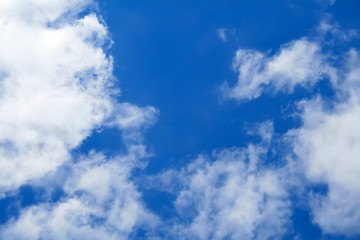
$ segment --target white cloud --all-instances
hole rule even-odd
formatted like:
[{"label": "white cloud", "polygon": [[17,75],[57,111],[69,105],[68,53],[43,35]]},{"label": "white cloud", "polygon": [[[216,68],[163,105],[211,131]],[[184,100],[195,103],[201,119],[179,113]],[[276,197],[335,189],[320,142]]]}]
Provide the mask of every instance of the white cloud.
[{"label": "white cloud", "polygon": [[[273,57],[254,50],[239,49],[236,53],[233,64],[234,68],[239,74],[238,82],[232,87],[222,86],[226,97],[241,100],[250,100],[258,97],[262,94],[271,91],[275,93],[280,91],[291,93],[296,85],[307,87],[312,85],[324,77],[329,77],[331,86],[335,93],[333,100],[323,101],[321,95],[310,100],[303,100],[298,103],[302,110],[300,116],[303,122],[303,127],[289,131],[285,138],[286,142],[292,144],[297,161],[289,162],[287,169],[299,177],[298,181],[294,182],[293,188],[303,185],[324,184],[328,189],[328,193],[311,192],[307,197],[312,210],[313,221],[320,226],[324,233],[350,235],[359,235],[360,213],[358,200],[360,196],[360,160],[360,130],[358,122],[360,121],[360,63],[360,56],[357,49],[350,48],[337,56],[322,52],[322,45],[329,49],[336,44],[345,44],[357,36],[357,31],[342,29],[338,23],[331,23],[331,16],[326,16],[319,24],[316,37],[312,42],[304,38],[285,44]],[[303,175],[307,181],[301,183]]]},{"label": "white cloud", "polygon": [[79,19],[70,16],[62,18],[62,23],[56,27],[49,27],[49,24],[75,8],[83,5],[86,1],[26,1],[18,0],[1,2],[0,10],[0,33],[1,37],[0,52],[0,72],[2,72],[0,102],[0,182],[3,189],[12,188],[20,185],[32,178],[40,177],[47,172],[55,170],[61,164],[70,158],[68,151],[78,146],[90,133],[92,129],[101,123],[112,110],[112,105],[108,88],[112,71],[112,59],[106,55],[99,44],[107,41],[107,28],[100,23],[96,15],[91,14]]},{"label": "white cloud", "polygon": [[341,77],[336,89],[339,96],[340,101],[336,103],[334,109],[325,109],[325,104],[319,96],[317,99],[302,101],[300,105],[304,108],[301,116],[304,123],[302,128],[291,131],[289,134],[295,137],[294,144],[294,153],[300,161],[301,170],[310,182],[317,184],[326,184],[328,188],[328,192],[324,195],[315,192],[310,195],[310,200],[314,218],[314,222],[320,225],[324,232],[329,233],[349,235],[356,235],[360,234],[358,227],[360,223],[360,205],[358,200],[360,196],[360,130],[359,126],[360,116],[359,73],[360,69],[358,64],[360,57],[355,50],[350,50],[347,66],[341,68]]},{"label": "white cloud", "polygon": [[274,129],[273,122],[269,120],[264,122],[254,124],[254,126],[249,128],[248,127],[247,134],[249,135],[253,135],[261,137],[262,141],[265,143],[270,143],[273,137],[274,131]]},{"label": "white cloud", "polygon": [[321,48],[318,43],[310,41],[304,38],[291,42],[281,47],[278,53],[273,56],[268,56],[256,50],[242,49],[237,50],[236,54],[233,61],[233,67],[235,71],[239,73],[238,80],[234,87],[230,87],[225,84],[222,88],[225,97],[240,100],[250,100],[259,97],[262,93],[270,90],[275,93],[280,91],[285,92],[292,93],[295,86],[310,86],[324,77],[323,75],[330,71],[321,52]]},{"label": "white cloud", "polygon": [[[133,167],[141,167],[141,159],[148,156],[144,146],[139,141],[140,130],[154,121],[158,111],[151,107],[141,108],[128,103],[117,103],[110,95],[116,91],[109,88],[112,84],[112,58],[108,56],[103,49],[104,44],[110,42],[106,27],[94,13],[79,18],[76,14],[83,10],[90,1],[15,0],[17,1],[3,1],[0,6],[0,32],[1,38],[0,53],[0,191],[7,192],[27,183],[40,185],[50,192],[54,183],[58,184],[65,193],[58,202],[45,201],[21,210],[19,217],[11,220],[0,228],[0,239],[126,239],[137,227],[152,228],[159,220],[147,210],[141,201],[141,195],[130,178]],[[79,146],[97,127],[119,127],[124,133],[124,140],[129,154],[108,159],[100,154],[91,154],[87,157],[72,159],[71,150]]]},{"label": "white cloud", "polygon": [[121,129],[137,128],[149,125],[153,123],[158,112],[154,107],[147,107],[141,108],[135,105],[128,103],[120,103],[122,104],[118,104],[116,110],[115,109],[116,114],[113,120],[108,124],[116,126]]},{"label": "white cloud", "polygon": [[185,219],[190,218],[190,223],[177,226],[177,233],[188,238],[203,239],[222,239],[226,238],[235,239],[269,239],[273,237],[279,237],[284,234],[291,213],[284,184],[279,172],[269,170],[259,171],[255,171],[251,168],[251,164],[247,165],[243,159],[239,158],[242,153],[236,151],[230,151],[222,152],[217,160],[212,163],[204,162],[201,158],[197,160],[195,169],[184,175],[184,188],[180,192],[176,201],[176,207],[181,217]]},{"label": "white cloud", "polygon": [[159,220],[145,209],[140,199],[141,196],[137,190],[135,185],[129,180],[131,170],[134,163],[131,155],[143,154],[140,152],[114,158],[108,159],[99,154],[93,154],[79,162],[78,164],[72,165],[72,169],[69,177],[64,184],[64,190],[67,195],[63,200],[57,203],[42,203],[22,210],[20,217],[16,220],[8,222],[1,230],[0,235],[2,239],[125,239],[138,227],[152,228],[156,226]]},{"label": "white cloud", "polygon": [[[169,226],[166,233],[168,237],[172,237],[188,239],[263,239],[280,238],[291,224],[289,220],[291,213],[290,202],[287,191],[289,179],[283,169],[273,169],[265,167],[263,161],[267,152],[271,133],[273,128],[271,122],[265,122],[264,124],[258,125],[259,129],[254,131],[264,138],[264,142],[258,145],[250,144],[246,149],[232,148],[214,152],[212,157],[200,156],[181,170],[168,170],[151,179],[156,182],[156,187],[161,186],[163,190],[170,191],[177,194],[175,205],[180,220],[173,225]],[[271,128],[265,131],[267,127]]]},{"label": "white cloud", "polygon": [[325,232],[349,235],[360,233],[357,227],[360,223],[360,205],[358,201],[360,194],[360,163],[359,159],[360,153],[360,129],[357,124],[360,120],[360,104],[347,103],[339,105],[334,112],[327,112],[321,109],[319,101],[307,102],[305,108],[303,118],[305,122],[304,126],[295,132],[296,138],[294,148],[294,152],[301,161],[303,171],[306,176],[312,183],[325,184],[328,186],[328,192],[325,196],[315,193],[311,198],[311,202],[314,218],[314,222],[318,223]]},{"label": "white cloud", "polygon": [[[358,31],[355,29],[342,29],[339,23],[334,21],[332,15],[328,14],[322,18],[322,19],[317,27],[317,32],[318,32],[321,39],[322,44],[325,45],[331,45],[333,46],[345,43],[350,41],[354,39],[354,38],[358,38]],[[329,34],[331,37],[326,38]]]},{"label": "white cloud", "polygon": [[19,23],[34,25],[41,25],[58,20],[63,14],[67,14],[71,13],[75,14],[82,10],[84,6],[85,6],[91,2],[91,0],[13,0],[2,0],[0,11],[0,15],[2,16],[2,21],[6,22],[9,21],[15,21]]}]

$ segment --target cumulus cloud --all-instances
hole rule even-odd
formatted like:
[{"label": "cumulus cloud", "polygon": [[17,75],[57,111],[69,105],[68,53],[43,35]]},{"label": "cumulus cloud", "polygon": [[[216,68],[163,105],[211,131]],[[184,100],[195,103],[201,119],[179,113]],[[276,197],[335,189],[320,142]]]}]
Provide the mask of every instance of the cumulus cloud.
[{"label": "cumulus cloud", "polygon": [[[2,17],[2,21],[5,21],[5,23],[9,20],[16,21],[19,23],[23,23],[33,25],[41,25],[53,22],[59,20],[64,14],[71,15],[70,13],[75,14],[79,13],[84,7],[92,1],[90,0],[41,0],[43,1],[35,0],[18,0],[14,1],[10,0],[3,0],[1,6],[0,13]],[[62,19],[67,21],[69,19]]]},{"label": "cumulus cloud", "polygon": [[[151,214],[143,205],[136,187],[129,179],[131,171],[134,166],[134,160],[143,155],[141,150],[137,149],[124,156],[120,156],[110,159],[106,159],[103,155],[94,153],[91,154],[77,164],[72,165],[70,175],[65,182],[63,188],[66,195],[60,202],[52,203],[42,203],[22,210],[20,217],[16,220],[11,221],[2,227],[0,235],[2,239],[123,239],[128,238],[130,234],[140,227],[147,228],[153,228],[158,223],[158,218]],[[152,230],[147,229],[149,233]]]},{"label": "cumulus cloud", "polygon": [[263,139],[262,143],[257,145],[251,144],[244,148],[233,148],[216,151],[210,157],[202,155],[181,170],[169,170],[156,176],[157,184],[167,190],[176,193],[177,197],[174,204],[180,219],[167,230],[166,234],[171,237],[190,239],[263,239],[280,238],[291,224],[289,220],[291,212],[289,196],[287,190],[289,183],[286,179],[286,170],[266,168],[263,162],[267,152],[273,128],[271,122],[266,122],[258,125],[257,131],[254,129],[253,134],[259,134]]},{"label": "cumulus cloud", "polygon": [[[317,82],[325,78],[330,79],[332,85],[336,88],[339,83],[344,77],[339,74],[340,69],[336,69],[332,63],[340,56],[334,56],[331,52],[326,52],[323,48],[331,48],[340,44],[348,43],[355,38],[358,38],[358,31],[354,29],[342,29],[340,25],[332,19],[332,15],[325,15],[317,26],[315,33],[315,37],[311,40],[305,37],[295,40],[283,45],[275,54],[271,55],[252,49],[238,49],[233,60],[233,70],[238,73],[238,78],[235,86],[229,86],[226,81],[221,88],[225,98],[235,99],[241,101],[245,101],[255,99],[265,93],[270,93],[275,94],[279,92],[283,92],[291,94],[296,86],[307,87],[311,87]],[[357,51],[354,49],[347,54],[350,59]]]},{"label": "cumulus cloud", "polygon": [[[107,30],[95,14],[86,15],[82,18],[77,18],[70,16],[65,16],[71,9],[83,7],[84,1],[18,1],[3,1],[0,7],[0,33],[2,37],[0,48],[0,72],[2,72],[0,102],[0,172],[0,179],[1,187],[5,189],[14,187],[24,184],[27,180],[41,176],[47,172],[52,171],[70,158],[68,151],[78,146],[90,134],[92,129],[101,123],[112,110],[109,87],[111,83],[112,61],[101,48],[101,44],[107,41]],[[55,27],[49,25],[62,17],[62,23]]]},{"label": "cumulus cloud", "polygon": [[[72,1],[22,0],[2,1],[0,8],[0,33],[2,37],[0,50],[0,190],[6,193],[28,183],[36,183],[50,192],[55,182],[61,187],[63,194],[59,200],[53,201],[46,199],[24,209],[20,209],[20,215],[3,225],[0,230],[0,239],[123,239],[129,237],[138,227],[151,228],[159,220],[145,208],[141,200],[141,195],[130,178],[132,169],[139,166],[142,159],[148,156],[145,146],[141,144],[139,136],[142,129],[155,120],[158,111],[151,107],[141,107],[128,103],[117,103],[113,96],[118,90],[112,89],[112,58],[105,53],[106,44],[111,43],[106,27],[96,14],[87,14],[80,18],[78,14],[86,8],[91,1],[83,0]],[[77,147],[96,129],[103,127],[116,127],[123,131],[128,154],[107,158],[100,153],[94,153],[75,159],[70,152]]]},{"label": "cumulus cloud", "polygon": [[320,97],[314,99],[301,102],[302,112],[301,117],[304,123],[302,128],[291,131],[289,135],[295,136],[294,145],[294,153],[300,159],[300,163],[305,175],[310,182],[318,184],[326,184],[328,187],[328,192],[324,195],[316,193],[311,194],[310,199],[315,221],[325,232],[349,235],[355,235],[360,233],[357,227],[360,223],[360,206],[358,201],[360,194],[360,163],[359,159],[360,153],[360,129],[357,124],[360,120],[360,105],[358,92],[360,79],[357,73],[360,69],[358,64],[355,64],[360,60],[359,55],[352,50],[351,52],[352,58],[348,58],[347,68],[347,73],[339,86],[339,94],[347,100],[336,103],[334,109],[327,109],[324,103]]},{"label": "cumulus cloud", "polygon": [[358,124],[360,117],[360,104],[347,103],[337,106],[335,111],[327,112],[321,106],[321,100],[307,102],[306,104],[302,118],[305,122],[303,127],[295,131],[296,138],[294,146],[294,152],[300,160],[305,175],[312,183],[323,184],[327,184],[328,188],[328,192],[325,196],[316,193],[310,196],[311,204],[314,214],[314,222],[318,223],[324,231],[329,233],[356,234],[360,234],[357,227],[360,223],[360,206],[358,200],[360,193],[359,177],[360,169],[359,153],[360,145],[360,131]]},{"label": "cumulus cloud", "polygon": [[329,69],[326,63],[325,58],[321,52],[321,46],[316,42],[310,41],[305,38],[290,42],[281,47],[278,53],[272,56],[268,56],[258,51],[249,49],[239,49],[236,53],[233,62],[233,69],[239,74],[237,83],[230,88],[226,83],[222,86],[222,90],[225,97],[240,100],[251,100],[257,98],[264,92],[272,90],[273,93],[282,92],[292,93],[295,86],[310,86],[322,79]]},{"label": "cumulus cloud", "polygon": [[237,239],[251,239],[255,238],[262,239],[269,239],[272,237],[278,237],[284,234],[290,213],[289,203],[286,199],[286,193],[284,190],[282,181],[279,177],[276,172],[268,171],[255,173],[251,173],[246,165],[241,161],[232,161],[228,162],[220,159],[215,162],[210,164],[202,163],[195,163],[199,164],[194,172],[186,175],[187,179],[184,189],[180,192],[175,204],[179,213],[182,218],[191,218],[190,223],[181,225],[176,227],[177,234],[185,235],[186,237],[198,239],[222,239],[226,238]]}]

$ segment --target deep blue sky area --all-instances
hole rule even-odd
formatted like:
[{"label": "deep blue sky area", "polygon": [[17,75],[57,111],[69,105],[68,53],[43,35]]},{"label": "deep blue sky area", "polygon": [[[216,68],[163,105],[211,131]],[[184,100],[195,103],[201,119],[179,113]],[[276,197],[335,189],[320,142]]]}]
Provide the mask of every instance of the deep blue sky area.
[{"label": "deep blue sky area", "polygon": [[[279,1],[275,4],[271,1],[126,1],[100,1],[100,11],[109,28],[114,44],[110,50],[115,60],[114,74],[121,89],[120,101],[128,101],[143,106],[150,105],[156,107],[160,112],[157,123],[146,132],[149,146],[156,156],[150,163],[148,169],[155,171],[165,166],[176,165],[176,162],[193,157],[200,153],[219,148],[245,145],[249,139],[244,128],[252,123],[275,118],[274,124],[277,131],[283,132],[292,127],[292,120],[286,117],[284,111],[289,101],[296,101],[296,96],[281,95],[274,98],[266,95],[252,102],[240,104],[235,101],[223,101],[218,88],[226,81],[233,85],[237,79],[237,75],[232,69],[232,59],[238,48],[252,48],[261,51],[273,53],[283,44],[305,36],[316,27],[325,10],[342,15],[344,11],[348,12],[354,4],[350,1],[335,12],[331,6],[314,1]],[[217,35],[218,28],[225,28],[228,41],[224,43]]]}]

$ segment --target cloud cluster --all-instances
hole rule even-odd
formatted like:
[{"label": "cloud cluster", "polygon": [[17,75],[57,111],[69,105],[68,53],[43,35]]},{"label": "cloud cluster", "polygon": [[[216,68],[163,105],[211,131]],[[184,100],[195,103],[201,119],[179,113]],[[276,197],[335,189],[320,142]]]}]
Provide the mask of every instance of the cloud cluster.
[{"label": "cloud cluster", "polygon": [[[25,183],[37,183],[50,192],[54,181],[60,186],[64,194],[58,201],[46,199],[24,209],[20,209],[20,215],[3,225],[0,232],[1,239],[125,239],[138,227],[150,227],[155,225],[158,220],[143,205],[140,192],[130,178],[132,170],[148,155],[138,136],[143,128],[154,122],[158,111],[151,107],[141,107],[128,103],[117,103],[112,96],[118,90],[112,89],[112,58],[105,53],[106,44],[111,43],[106,27],[96,14],[89,13],[79,18],[79,13],[85,9],[91,1],[10,0],[1,2],[0,9],[0,92],[0,189],[4,196]],[[128,153],[108,158],[97,152],[74,159],[71,153],[94,130],[103,127],[114,127],[124,132],[124,140]]]},{"label": "cloud cluster", "polygon": [[280,171],[252,169],[253,162],[245,163],[249,157],[254,162],[258,156],[250,156],[240,150],[234,149],[221,152],[217,155],[214,162],[207,162],[201,157],[189,166],[186,172],[183,176],[183,188],[179,193],[175,203],[176,208],[180,216],[188,224],[180,224],[175,226],[176,235],[184,236],[184,238],[199,239],[269,239],[273,237],[280,237],[286,232],[286,228],[291,213],[290,204],[286,190],[286,184]]},{"label": "cloud cluster", "polygon": [[[126,155],[108,159],[100,154],[92,153],[88,156],[84,157],[78,164],[73,164],[63,187],[66,196],[61,201],[53,203],[41,203],[22,210],[20,216],[17,220],[10,221],[6,226],[2,228],[0,235],[2,239],[125,239],[137,228],[141,227],[148,228],[153,228],[158,223],[158,218],[151,214],[143,205],[136,187],[129,178],[130,174],[135,162],[144,155],[143,149],[139,148],[134,148]],[[150,233],[152,229],[147,229]]]},{"label": "cloud cluster", "polygon": [[171,169],[156,176],[152,181],[156,182],[155,187],[175,193],[177,197],[174,204],[178,218],[173,220],[171,224],[167,223],[165,235],[169,238],[198,239],[266,239],[277,238],[284,235],[290,223],[291,210],[288,189],[290,182],[286,172],[283,168],[275,169],[266,167],[264,164],[272,138],[273,127],[271,122],[265,122],[254,127],[252,133],[260,136],[263,140],[258,144],[250,144],[245,148],[232,148],[214,151],[211,157],[202,154],[196,159],[180,170]]},{"label": "cloud cluster", "polygon": [[[358,202],[360,194],[360,150],[360,129],[358,125],[360,118],[359,86],[360,82],[360,57],[357,49],[349,47],[337,55],[330,51],[325,54],[322,49],[325,44],[328,49],[332,47],[334,41],[342,42],[356,36],[356,32],[351,30],[342,30],[337,23],[332,25],[326,18],[320,24],[317,30],[319,36],[312,41],[302,38],[291,42],[281,47],[278,53],[273,56],[269,57],[255,50],[238,49],[234,61],[234,68],[239,74],[238,81],[235,86],[230,88],[225,84],[223,88],[224,94],[229,98],[233,98],[241,101],[254,99],[270,90],[275,93],[283,91],[291,94],[295,86],[309,87],[325,77],[330,79],[331,88],[334,92],[334,98],[323,100],[323,96],[318,95],[310,99],[303,99],[297,103],[300,110],[299,117],[303,123],[301,127],[289,131],[286,135],[286,144],[292,145],[292,150],[287,156],[294,154],[294,162],[290,163],[297,166],[297,172],[308,180],[303,185],[315,186],[324,183],[328,190],[325,194],[316,192],[309,192],[307,198],[313,213],[313,221],[320,226],[325,233],[351,235],[359,235],[358,227],[360,223],[360,206]],[[333,42],[324,42],[323,38],[324,34],[330,34]],[[337,63],[334,63],[333,59],[337,59]]]}]

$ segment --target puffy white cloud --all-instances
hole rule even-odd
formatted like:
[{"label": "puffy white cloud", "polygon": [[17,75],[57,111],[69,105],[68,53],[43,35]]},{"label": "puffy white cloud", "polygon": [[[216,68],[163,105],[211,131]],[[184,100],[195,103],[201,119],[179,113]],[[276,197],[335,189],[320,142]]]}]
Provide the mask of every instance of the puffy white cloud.
[{"label": "puffy white cloud", "polygon": [[229,87],[226,82],[221,88],[226,98],[233,98],[239,100],[250,100],[258,97],[264,92],[270,89],[275,93],[281,91],[291,93],[296,85],[305,86],[310,86],[324,77],[323,75],[330,71],[329,67],[326,63],[325,58],[321,52],[321,47],[318,43],[310,41],[304,38],[291,42],[281,47],[278,53],[273,56],[268,56],[256,50],[244,49],[238,49],[233,61],[233,67],[235,71],[239,73],[238,80],[234,87]]},{"label": "puffy white cloud", "polygon": [[340,72],[339,83],[336,87],[340,100],[336,103],[334,109],[327,109],[323,100],[319,97],[312,100],[305,100],[300,103],[303,111],[301,117],[304,123],[301,128],[289,132],[294,138],[294,153],[300,161],[299,165],[309,181],[316,184],[326,184],[328,188],[328,192],[324,195],[316,192],[310,195],[310,199],[315,223],[319,224],[325,233],[331,233],[349,235],[358,235],[360,232],[358,227],[360,223],[360,205],[358,200],[360,196],[360,130],[359,126],[360,116],[359,74],[357,74],[360,70],[358,63],[360,58],[355,50],[351,50],[346,56],[350,56],[347,61],[346,67],[343,67]]},{"label": "puffy white cloud", "polygon": [[[102,123],[112,110],[112,103],[109,97],[112,71],[112,59],[106,55],[101,46],[107,40],[107,29],[94,14],[87,15],[79,19],[65,14],[77,8],[81,9],[87,1],[29,1],[17,0],[15,1],[2,1],[0,8],[0,33],[2,37],[0,47],[0,116],[0,180],[1,188],[6,189],[18,186],[33,178],[39,177],[49,171],[53,171],[64,162],[70,159],[69,150],[75,148],[90,134],[92,129]],[[51,23],[61,18],[61,23],[57,26],[52,28]]]},{"label": "puffy white cloud", "polygon": [[328,192],[325,196],[318,194],[312,195],[312,206],[314,217],[314,222],[318,223],[325,232],[332,233],[339,233],[348,235],[360,233],[357,227],[360,223],[360,206],[358,201],[360,194],[360,129],[357,124],[360,120],[360,104],[347,103],[339,105],[334,112],[327,112],[321,109],[319,101],[307,102],[305,108],[303,118],[305,122],[302,128],[295,131],[296,139],[294,147],[294,152],[301,161],[303,171],[306,176],[312,183],[327,184],[328,188]]},{"label": "puffy white cloud", "polygon": [[68,178],[64,184],[64,190],[67,196],[57,203],[42,203],[22,210],[20,217],[16,220],[11,221],[2,227],[0,235],[2,239],[126,239],[136,228],[143,227],[150,228],[149,232],[158,223],[159,219],[147,211],[140,200],[141,196],[137,190],[135,185],[129,180],[131,170],[134,166],[133,155],[143,154],[141,152],[130,152],[129,155],[121,156],[111,159],[107,159],[100,154],[92,154],[78,163],[72,166],[71,172]]},{"label": "puffy white cloud", "polygon": [[291,212],[289,207],[290,203],[287,199],[287,195],[283,181],[279,172],[269,170],[261,171],[253,171],[250,166],[245,163],[244,159],[238,158],[240,153],[233,151],[222,152],[217,160],[212,163],[206,163],[200,158],[195,163],[197,168],[184,175],[184,188],[180,192],[176,201],[176,207],[181,217],[185,219],[190,218],[190,223],[177,226],[177,234],[183,235],[189,238],[202,239],[222,239],[226,238],[233,239],[251,239],[255,238],[262,239],[268,239],[274,237],[278,237],[284,234]]},{"label": "puffy white cloud", "polygon": [[267,152],[271,133],[273,129],[271,122],[266,122],[258,126],[256,132],[263,138],[264,142],[258,145],[249,144],[247,148],[233,148],[215,151],[211,158],[206,156],[200,156],[181,170],[168,170],[155,177],[156,186],[177,194],[177,198],[174,204],[179,217],[175,224],[171,224],[166,231],[167,236],[188,239],[263,239],[280,238],[291,224],[289,220],[291,212],[289,196],[287,190],[289,182],[284,169],[276,169],[265,167],[263,161]]},{"label": "puffy white cloud", "polygon": [[[80,18],[76,15],[91,1],[77,1],[18,0],[14,1],[3,1],[0,6],[0,35],[2,36],[0,48],[0,190],[4,192],[15,189],[22,184],[30,183],[44,187],[46,191],[50,191],[55,183],[61,187],[64,194],[58,202],[43,201],[20,211],[20,216],[11,220],[0,228],[0,239],[125,239],[138,227],[153,227],[158,220],[143,206],[141,195],[130,178],[132,169],[141,165],[141,159],[148,156],[144,146],[138,141],[141,129],[154,121],[157,111],[151,107],[142,108],[128,103],[117,103],[111,94],[116,93],[112,88],[112,58],[106,54],[104,44],[110,43],[106,27],[94,13]],[[79,146],[94,130],[101,127],[116,127],[123,131],[128,154],[108,159],[101,155],[92,153],[87,157],[73,159],[70,151]]]},{"label": "puffy white cloud", "polygon": [[64,14],[68,14],[72,13],[75,14],[82,10],[84,6],[92,1],[90,0],[14,0],[16,1],[8,0],[2,0],[0,11],[0,15],[2,16],[2,21],[6,23],[9,21],[15,21],[19,23],[34,25],[41,25],[56,21]]}]

